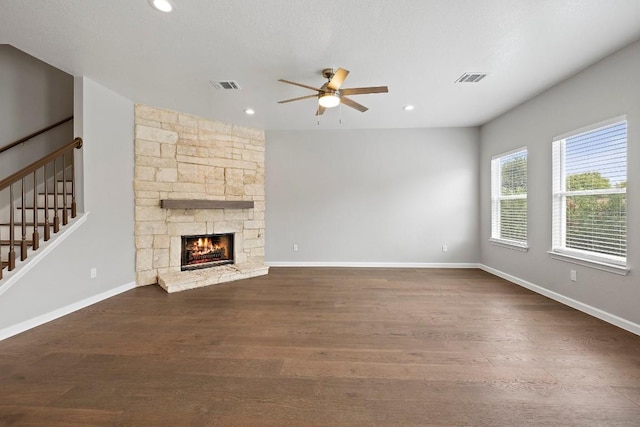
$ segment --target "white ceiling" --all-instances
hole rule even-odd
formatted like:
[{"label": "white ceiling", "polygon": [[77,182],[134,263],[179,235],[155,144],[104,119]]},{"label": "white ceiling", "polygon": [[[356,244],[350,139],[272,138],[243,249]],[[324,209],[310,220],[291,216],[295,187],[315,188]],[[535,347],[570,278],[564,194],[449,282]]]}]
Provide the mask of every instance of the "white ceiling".
[{"label": "white ceiling", "polygon": [[[333,129],[471,126],[483,124],[598,60],[640,38],[640,0],[214,0],[173,0],[175,11],[166,15],[151,8],[146,0],[3,0],[0,6],[0,43],[8,43],[70,74],[87,77],[133,101],[195,114],[200,116],[263,129]],[[343,87],[389,85],[389,93],[352,96],[371,110],[364,113],[345,107],[328,110],[317,125],[314,99],[279,105],[279,100],[311,94],[308,90],[278,82],[279,77],[318,87],[325,81],[319,72],[326,67],[341,67],[351,71]],[[489,72],[480,84],[454,84],[462,72]],[[235,80],[243,87],[240,91],[216,91],[209,80]],[[407,113],[401,108],[407,104],[415,104],[415,110]],[[247,106],[257,112],[251,118],[243,113]]]}]

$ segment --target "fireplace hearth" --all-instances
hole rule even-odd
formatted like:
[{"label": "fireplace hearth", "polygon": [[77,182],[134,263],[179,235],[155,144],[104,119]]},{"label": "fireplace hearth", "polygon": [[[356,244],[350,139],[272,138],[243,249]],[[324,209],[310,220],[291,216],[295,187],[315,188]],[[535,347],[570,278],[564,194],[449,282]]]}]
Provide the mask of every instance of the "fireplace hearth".
[{"label": "fireplace hearth", "polygon": [[214,234],[200,235],[182,236],[181,263],[181,271],[207,268],[234,263],[234,233],[227,233],[225,234]]}]

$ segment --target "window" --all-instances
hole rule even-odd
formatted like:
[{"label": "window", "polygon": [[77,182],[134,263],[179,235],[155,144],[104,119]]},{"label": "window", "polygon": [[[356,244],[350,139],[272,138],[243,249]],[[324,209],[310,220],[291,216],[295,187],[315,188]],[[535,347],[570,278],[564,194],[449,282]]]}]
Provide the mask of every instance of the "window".
[{"label": "window", "polygon": [[494,157],[491,164],[492,208],[492,220],[491,241],[500,245],[504,245],[527,249],[527,148],[522,148],[517,150]]},{"label": "window", "polygon": [[627,163],[627,119],[618,119],[600,124],[556,138],[553,143],[553,231],[552,254],[563,254],[575,259],[589,261],[597,264],[626,267],[627,233],[626,207]]}]

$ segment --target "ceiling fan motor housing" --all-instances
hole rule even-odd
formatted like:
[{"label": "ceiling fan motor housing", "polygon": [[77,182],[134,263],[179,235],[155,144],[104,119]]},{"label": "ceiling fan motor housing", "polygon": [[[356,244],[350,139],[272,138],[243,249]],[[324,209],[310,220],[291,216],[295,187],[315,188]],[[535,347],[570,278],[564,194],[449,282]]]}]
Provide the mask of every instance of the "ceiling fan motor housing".
[{"label": "ceiling fan motor housing", "polygon": [[322,70],[322,75],[330,81],[334,74],[334,70],[331,68],[326,68]]}]

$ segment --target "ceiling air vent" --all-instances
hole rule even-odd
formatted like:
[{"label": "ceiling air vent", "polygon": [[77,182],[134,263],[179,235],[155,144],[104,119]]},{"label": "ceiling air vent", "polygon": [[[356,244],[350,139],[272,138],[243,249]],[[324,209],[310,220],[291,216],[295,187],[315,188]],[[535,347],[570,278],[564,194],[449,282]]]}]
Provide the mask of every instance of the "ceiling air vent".
[{"label": "ceiling air vent", "polygon": [[211,83],[216,89],[221,90],[237,90],[241,89],[240,85],[235,81],[229,80],[225,80],[227,81],[210,81]]},{"label": "ceiling air vent", "polygon": [[478,83],[488,75],[485,73],[479,73],[475,72],[473,73],[465,73],[460,76],[455,82],[458,83]]}]

